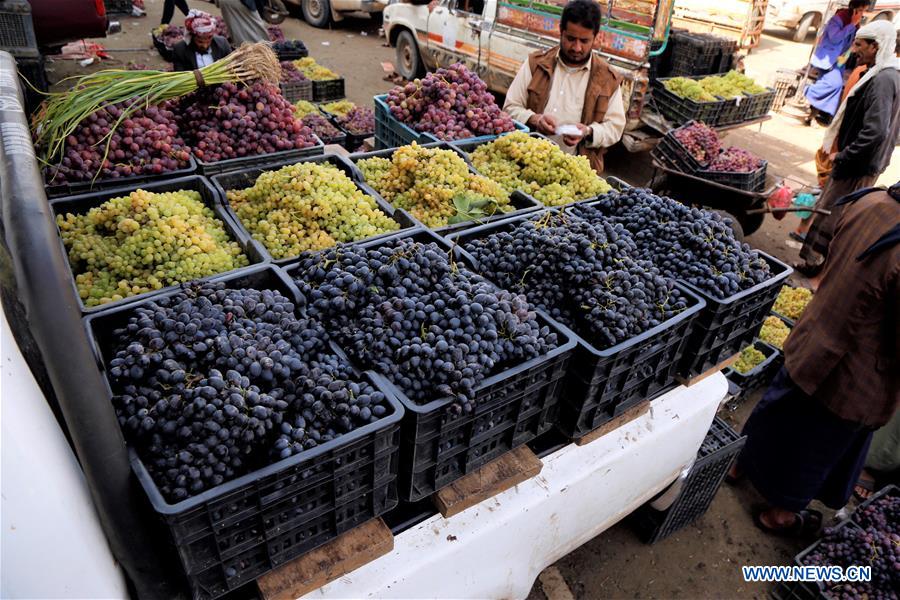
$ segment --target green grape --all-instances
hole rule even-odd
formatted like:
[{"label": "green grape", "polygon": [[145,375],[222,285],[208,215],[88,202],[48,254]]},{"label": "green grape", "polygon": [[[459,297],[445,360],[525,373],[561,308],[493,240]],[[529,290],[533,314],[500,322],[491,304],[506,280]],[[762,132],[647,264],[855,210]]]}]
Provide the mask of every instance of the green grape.
[{"label": "green grape", "polygon": [[459,213],[453,201],[456,196],[465,195],[469,199],[490,200],[483,212],[487,217],[499,211],[509,212],[509,195],[501,186],[487,178],[473,174],[463,159],[456,152],[435,148],[427,148],[414,144],[397,148],[390,159],[376,158],[361,160],[357,164],[366,180],[380,195],[395,206],[405,209],[426,226],[432,228],[444,227]]},{"label": "green grape", "polygon": [[779,318],[775,316],[768,316],[765,320],[761,329],[759,337],[765,342],[779,349],[783,349],[784,343],[790,333],[790,328]]},{"label": "green grape", "polygon": [[310,114],[320,114],[318,108],[313,103],[303,100],[299,100],[294,105],[294,113],[297,118],[301,119]]},{"label": "green grape", "polygon": [[736,371],[742,374],[746,374],[765,360],[766,356],[760,351],[753,346],[747,346],[741,353],[738,359],[734,364],[732,368]]},{"label": "green grape", "polygon": [[273,171],[263,172],[251,188],[227,191],[227,198],[241,222],[259,242],[265,245],[274,258],[281,259],[297,256],[306,251],[322,250],[340,243],[360,240],[399,229],[399,225],[379,209],[374,198],[363,193],[341,170],[329,164],[302,162]]},{"label": "green grape", "polygon": [[743,92],[743,93],[752,95],[762,93],[766,91],[766,88],[758,84],[751,78],[737,71],[732,70],[725,74],[723,79]]},{"label": "green grape", "polygon": [[113,198],[81,215],[69,214],[57,215],[57,223],[75,275],[78,292],[86,306],[91,307],[176,284],[228,271],[250,264],[238,243],[231,239],[223,224],[203,202],[198,192],[185,190],[162,193],[152,193],[140,189],[127,196]]},{"label": "green grape", "polygon": [[781,290],[773,306],[774,311],[790,319],[795,320],[799,319],[808,304],[811,300],[813,295],[811,291],[805,288],[797,288],[784,286]]},{"label": "green grape", "polygon": [[763,87],[758,85],[753,79],[736,71],[731,71],[723,76],[719,75],[705,77],[699,80],[699,84],[707,93],[717,96],[728,99],[748,94],[750,95],[762,93],[766,91]]},{"label": "green grape", "polygon": [[322,104],[321,107],[327,113],[338,116],[345,116],[357,107],[353,102],[346,100],[340,100],[338,101]]},{"label": "green grape", "polygon": [[311,57],[305,57],[300,59],[293,61],[296,67],[309,79],[315,81],[319,81],[339,79],[339,75],[327,68],[319,64]]},{"label": "green grape", "polygon": [[591,167],[588,158],[566,153],[550,140],[533,137],[523,132],[513,132],[481,145],[471,154],[472,163],[479,172],[499,184],[508,192],[519,190],[530,194],[545,205],[558,206],[606,193],[612,188]]},{"label": "green grape", "polygon": [[678,96],[699,102],[715,101],[717,98],[704,89],[698,81],[683,77],[675,77],[666,81],[664,85],[667,90]]}]

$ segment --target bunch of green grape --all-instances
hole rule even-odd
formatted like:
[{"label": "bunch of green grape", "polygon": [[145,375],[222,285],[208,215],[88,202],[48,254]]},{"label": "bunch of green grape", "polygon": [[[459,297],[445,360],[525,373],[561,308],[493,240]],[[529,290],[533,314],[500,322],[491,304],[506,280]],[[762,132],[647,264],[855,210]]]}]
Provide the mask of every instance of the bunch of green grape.
[{"label": "bunch of green grape", "polygon": [[711,76],[700,79],[699,83],[705,91],[713,95],[728,99],[743,95],[743,91],[739,88],[734,86],[732,82],[728,81],[725,77],[719,76]]},{"label": "bunch of green grape", "polygon": [[320,114],[320,113],[316,105],[308,101],[300,100],[294,104],[294,113],[296,118],[301,119],[310,114]]},{"label": "bunch of green grape", "polygon": [[327,113],[338,116],[345,116],[357,107],[354,103],[348,100],[341,100],[322,104],[321,107]]},{"label": "bunch of green grape", "polygon": [[764,361],[766,357],[763,353],[753,346],[751,345],[744,349],[740,354],[739,358],[734,364],[732,368],[739,373],[746,374]]},{"label": "bunch of green grape", "polygon": [[759,336],[763,341],[779,349],[783,349],[783,345],[790,333],[790,327],[779,318],[775,316],[768,316],[765,320],[761,329]]},{"label": "bunch of green grape", "polygon": [[397,230],[399,225],[379,209],[374,199],[360,191],[354,183],[341,170],[327,163],[300,162],[274,171],[263,172],[251,188],[227,191],[227,198],[241,222],[257,240],[261,242],[276,259],[294,257],[306,251],[316,251],[331,247],[339,243],[355,241]]},{"label": "bunch of green grape", "polygon": [[723,76],[723,79],[731,85],[740,90],[744,93],[750,95],[760,94],[766,92],[766,88],[758,84],[750,77],[733,69]]},{"label": "bunch of green grape", "polygon": [[327,68],[319,64],[311,57],[305,57],[300,59],[293,61],[296,67],[309,79],[313,81],[319,81],[339,79],[339,75]]},{"label": "bunch of green grape", "polygon": [[437,148],[426,148],[415,143],[396,149],[390,159],[376,157],[362,160],[357,163],[368,184],[393,205],[406,210],[429,228],[444,227],[458,212],[453,199],[463,194],[472,197],[491,200],[487,214],[510,211],[508,193],[497,183],[487,178],[472,173],[463,158],[453,151]]},{"label": "bunch of green grape", "polygon": [[238,243],[231,239],[223,224],[203,202],[197,191],[178,191],[159,193],[138,190],[127,196],[113,198],[81,215],[71,214],[57,215],[57,223],[74,272],[79,295],[86,306],[95,306],[180,283],[228,271],[249,264]]},{"label": "bunch of green grape", "polygon": [[696,80],[683,77],[675,77],[665,81],[664,85],[667,90],[680,97],[699,102],[717,101],[717,98],[709,92]]},{"label": "bunch of green grape", "polygon": [[805,288],[797,288],[784,286],[781,290],[773,306],[774,311],[792,320],[798,320],[808,304],[811,300],[813,295],[811,291]]},{"label": "bunch of green grape", "polygon": [[481,174],[498,183],[508,192],[519,190],[531,195],[545,205],[558,206],[606,193],[612,188],[591,167],[588,158],[566,153],[550,140],[533,137],[524,132],[513,132],[477,147],[470,157],[474,166]]}]

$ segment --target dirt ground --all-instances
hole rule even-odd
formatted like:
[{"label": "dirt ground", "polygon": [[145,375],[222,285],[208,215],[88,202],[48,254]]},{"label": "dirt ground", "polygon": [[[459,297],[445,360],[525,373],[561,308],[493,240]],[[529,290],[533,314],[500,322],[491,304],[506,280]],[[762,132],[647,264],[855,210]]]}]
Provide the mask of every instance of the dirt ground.
[{"label": "dirt ground", "polygon": [[[723,485],[708,513],[691,526],[654,545],[643,545],[627,525],[620,523],[549,567],[535,583],[528,600],[579,598],[763,598],[768,594],[769,585],[744,583],[740,574],[740,564],[788,564],[804,543],[767,536],[753,526],[750,515],[752,505],[762,501],[748,483],[735,487]],[[359,104],[370,104],[372,96],[390,89],[381,63],[394,61],[394,53],[378,35],[380,20],[348,19],[328,30],[314,29],[294,16],[281,25],[288,39],[302,39],[316,60],[345,76],[348,98]],[[747,148],[768,159],[771,169],[795,188],[814,183],[813,155],[824,130],[799,125],[777,114],[760,127],[745,128],[729,134],[727,142]],[[73,61],[53,59],[48,67],[51,83],[96,69],[123,66],[132,61],[160,69],[165,65],[150,44],[149,31],[159,20],[163,0],[146,0],[147,18],[121,18],[122,32],[99,41],[112,53],[112,60],[84,68]],[[747,73],[768,84],[778,67],[801,67],[808,58],[812,43],[792,43],[786,30],[773,30],[764,35],[761,45],[746,58]],[[797,223],[797,217],[789,216],[780,222],[768,217],[761,229],[747,240],[752,244],[784,260],[796,260],[797,245],[787,241],[787,234]],[[632,155],[617,147],[606,160],[611,173],[640,186],[650,180],[653,171],[647,154]],[[733,411],[723,411],[724,418],[739,429],[759,397],[758,392]],[[896,159],[879,182],[890,184],[900,179],[900,160]],[[191,6],[218,14],[214,4],[190,0]],[[177,12],[173,23],[180,24],[183,17]]]}]

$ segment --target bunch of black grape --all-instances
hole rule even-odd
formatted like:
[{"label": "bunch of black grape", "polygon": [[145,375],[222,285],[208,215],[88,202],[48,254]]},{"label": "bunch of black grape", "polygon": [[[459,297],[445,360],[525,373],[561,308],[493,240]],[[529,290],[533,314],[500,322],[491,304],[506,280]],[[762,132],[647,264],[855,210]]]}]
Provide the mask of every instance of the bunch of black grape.
[{"label": "bunch of black grape", "polygon": [[900,534],[900,496],[896,495],[886,495],[876,500],[867,506],[857,510],[856,515],[856,520],[863,528],[870,529],[876,529],[891,534]]},{"label": "bunch of black grape", "polygon": [[153,106],[138,109],[120,122],[124,104],[115,104],[96,111],[87,118],[67,137],[61,159],[52,162],[44,171],[46,183],[53,185],[98,179],[111,179],[141,175],[156,175],[188,167],[191,155],[180,135],[173,112],[165,108]]},{"label": "bunch of black grape", "polygon": [[720,142],[717,134],[715,130],[700,122],[693,122],[693,123],[675,130],[670,134],[699,162],[705,165],[715,158],[720,153]]},{"label": "bunch of black grape", "polygon": [[125,326],[112,332],[114,357],[109,363],[109,378],[114,393],[113,402],[126,438],[135,446],[162,493],[170,502],[181,500],[278,460],[325,442],[384,416],[388,410],[385,396],[363,381],[328,348],[326,333],[318,322],[295,316],[293,302],[275,290],[227,289],[223,283],[188,286],[173,296],[152,301],[135,310]]},{"label": "bunch of black grape", "polygon": [[280,40],[273,40],[273,49],[277,55],[288,54],[296,55],[297,53],[304,54],[308,52],[307,48],[302,40],[285,40],[282,32]]},{"label": "bunch of black grape", "polygon": [[656,196],[649,189],[629,188],[619,193],[609,193],[591,206],[576,206],[571,209],[574,214],[590,220],[606,218],[621,224],[631,233],[637,248],[635,258],[653,262],[665,277],[683,280],[716,298],[725,298],[771,278],[771,271],[767,262],[747,244],[737,241],[729,223],[715,212],[689,207],[669,198]]},{"label": "bunch of black grape", "polygon": [[515,129],[512,119],[500,109],[484,81],[462,64],[457,63],[445,68],[441,68],[423,78],[392,89],[387,96],[387,103],[393,116],[400,121],[411,125],[418,131],[430,133],[439,139],[447,141],[463,139],[476,136],[504,133]]},{"label": "bunch of black grape", "polygon": [[443,398],[453,398],[452,411],[471,412],[475,405],[475,390],[485,378],[501,369],[527,361],[557,347],[557,335],[539,323],[523,297],[499,290],[461,265],[455,264],[444,250],[435,244],[402,239],[369,250],[355,245],[306,256],[299,262],[296,282],[309,301],[307,309],[312,316],[330,324],[337,340],[364,368],[373,368],[387,377],[413,401],[422,404]]},{"label": "bunch of black grape", "polygon": [[805,561],[806,565],[829,566],[871,566],[871,581],[827,584],[830,591],[843,597],[893,600],[897,600],[897,591],[900,586],[900,535],[872,529],[864,529],[846,526],[826,529],[821,540],[812,552],[807,555]]},{"label": "bunch of black grape", "polygon": [[588,221],[561,215],[547,215],[518,223],[510,228],[467,243],[464,247],[478,260],[481,273],[505,289],[525,293],[529,301],[569,326],[600,349],[615,345],[658,325],[686,308],[686,301],[670,280],[663,277],[652,263],[631,259],[636,250],[630,235],[622,226],[603,219]]},{"label": "bunch of black grape", "polygon": [[728,147],[720,152],[709,164],[709,170],[721,172],[750,172],[755,171],[761,167],[762,161],[760,158],[746,150],[736,147]]},{"label": "bunch of black grape", "polygon": [[248,87],[231,83],[202,88],[182,98],[179,107],[179,116],[181,128],[196,157],[206,162],[210,162],[309,147],[315,144],[315,135],[295,117],[293,105],[282,96],[278,87],[258,80]]}]

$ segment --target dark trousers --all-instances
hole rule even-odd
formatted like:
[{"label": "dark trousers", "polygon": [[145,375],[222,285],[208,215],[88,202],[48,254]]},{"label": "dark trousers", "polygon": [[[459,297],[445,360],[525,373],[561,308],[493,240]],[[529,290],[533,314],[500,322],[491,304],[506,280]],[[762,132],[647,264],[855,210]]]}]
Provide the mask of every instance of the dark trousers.
[{"label": "dark trousers", "polygon": [[839,418],[816,399],[806,394],[794,384],[783,366],[762,399],[755,408],[742,432],[749,437],[738,461],[739,469],[746,474],[757,489],[773,506],[794,511],[802,510],[815,498],[832,508],[837,509],[846,504],[862,470],[872,436],[872,430],[861,425]]},{"label": "dark trousers", "polygon": [[169,24],[173,18],[175,6],[177,6],[185,16],[189,13],[189,7],[186,0],[165,0],[161,22],[163,24]]}]

